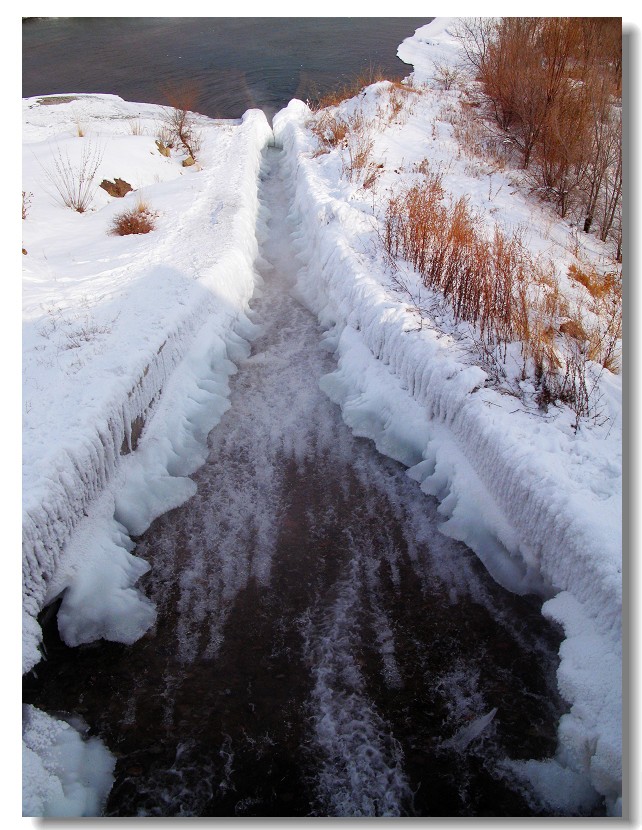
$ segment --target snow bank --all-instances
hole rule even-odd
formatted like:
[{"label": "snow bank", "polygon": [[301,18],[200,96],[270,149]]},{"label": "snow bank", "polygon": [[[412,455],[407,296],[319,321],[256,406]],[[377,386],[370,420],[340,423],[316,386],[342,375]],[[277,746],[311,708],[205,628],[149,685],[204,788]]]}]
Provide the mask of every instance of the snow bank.
[{"label": "snow bank", "polygon": [[[602,444],[586,431],[579,433],[542,421],[485,385],[486,373],[469,362],[455,340],[427,318],[419,328],[412,312],[387,288],[388,280],[371,253],[374,216],[354,195],[356,188],[338,182],[339,166],[327,156],[315,158],[316,144],[304,124],[311,114],[302,102],[294,101],[274,118],[275,139],[283,146],[294,189],[294,214],[301,227],[296,239],[302,263],[298,286],[302,298],[328,330],[327,339],[340,358],[337,370],[322,380],[323,389],[341,406],[344,418],[356,434],[371,438],[381,451],[406,464],[424,492],[439,498],[445,533],[470,545],[499,584],[518,593],[537,593],[547,601],[543,612],[562,623],[567,636],[560,654],[559,687],[573,708],[560,722],[560,744],[566,748],[565,763],[586,777],[605,798],[610,809],[617,813],[621,786],[621,470],[617,460],[618,436]],[[401,55],[419,54],[431,25],[422,28],[420,40],[400,50]],[[415,160],[424,156],[428,126],[416,131]],[[377,98],[368,91],[358,101],[367,118]],[[589,649],[594,673],[579,670],[579,655]],[[393,140],[380,151],[381,157],[394,150]],[[412,147],[404,146],[406,162],[413,160]]]},{"label": "snow bank", "polygon": [[115,760],[98,738],[83,739],[80,731],[68,723],[53,718],[31,706],[23,706],[23,816],[64,818],[99,815],[113,783]]},{"label": "snow bank", "polygon": [[[133,586],[147,566],[131,553],[130,535],[140,534],[156,516],[191,497],[195,485],[186,477],[205,459],[205,436],[227,407],[228,379],[245,338],[252,336],[253,327],[245,312],[258,279],[253,266],[256,256],[257,182],[263,149],[273,135],[262,111],[249,111],[239,123],[202,120],[201,169],[183,168],[179,159],[161,157],[154,144],[154,127],[162,108],[125,102],[115,96],[80,96],[56,106],[25,100],[25,189],[35,194],[24,227],[25,259],[23,557],[23,672],[39,662],[40,631],[35,618],[45,603],[65,591],[59,620],[62,635],[71,645],[100,637],[131,643],[154,623],[153,607]],[[93,210],[80,215],[43,196],[44,166],[52,155],[73,160],[81,151],[77,142],[101,144],[104,153],[96,178],[126,177],[157,212],[157,229],[145,237],[109,237],[109,222],[131,195],[120,201],[97,190]],[[75,118],[82,118],[86,131],[84,139],[68,131]],[[164,431],[153,427],[153,413],[164,409]]]},{"label": "snow bank", "polygon": [[[134,585],[150,566],[134,554],[132,537],[142,533],[157,516],[191,498],[196,487],[188,477],[207,457],[207,434],[228,408],[229,378],[236,370],[234,361],[246,355],[256,328],[249,318],[248,304],[260,279],[254,268],[257,252],[256,230],[261,221],[257,192],[262,153],[273,135],[262,111],[249,111],[239,123],[203,121],[202,169],[183,169],[179,159],[162,157],[154,145],[154,125],[161,117],[161,108],[125,102],[115,96],[80,96],[53,105],[25,100],[25,190],[35,193],[23,231],[26,254],[24,300],[23,673],[39,662],[41,633],[36,617],[44,605],[62,595],[57,625],[64,641],[72,646],[102,638],[132,644],[155,623],[155,607]],[[74,728],[31,707],[24,707],[23,811],[30,816],[98,816],[113,782],[114,759],[96,738],[84,742]],[[46,159],[82,160],[84,138],[69,133],[69,126],[82,118],[90,141],[101,142],[104,151],[97,176],[126,178],[157,213],[157,228],[146,237],[108,237],[109,223],[123,203],[97,191],[93,210],[81,216],[42,197]]]}]

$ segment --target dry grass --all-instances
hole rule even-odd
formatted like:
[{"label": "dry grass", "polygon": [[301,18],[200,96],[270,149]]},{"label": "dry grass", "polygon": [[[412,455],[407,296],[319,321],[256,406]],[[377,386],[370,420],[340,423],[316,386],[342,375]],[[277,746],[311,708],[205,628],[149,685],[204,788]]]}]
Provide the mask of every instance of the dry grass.
[{"label": "dry grass", "polygon": [[370,66],[358,75],[347,81],[341,86],[333,90],[331,90],[321,95],[315,96],[308,102],[313,113],[323,109],[336,106],[342,102],[356,96],[366,87],[374,83],[387,80],[382,70],[378,68]]},{"label": "dry grass", "polygon": [[333,114],[327,111],[323,111],[317,115],[311,124],[311,129],[313,133],[317,138],[319,142],[319,152],[323,153],[335,148],[343,143],[350,129],[348,121]]},{"label": "dry grass", "polygon": [[617,348],[621,334],[621,316],[619,299],[613,285],[613,275],[602,277],[598,287],[594,278],[585,280],[592,289],[593,305],[590,310],[599,322],[587,330],[581,309],[572,317],[552,264],[533,258],[525,248],[520,230],[507,234],[496,226],[490,239],[464,197],[445,205],[442,175],[424,162],[416,168],[424,174],[419,182],[390,197],[385,216],[383,243],[387,253],[393,260],[402,256],[421,275],[424,285],[439,291],[449,302],[456,320],[473,324],[479,333],[481,353],[497,355],[505,361],[509,343],[521,342],[525,369],[530,360],[538,389],[538,401],[543,407],[558,400],[565,402],[575,411],[578,420],[589,415],[592,407],[591,392],[587,379],[589,361],[596,361],[610,370],[617,368],[619,361]]},{"label": "dry grass", "polygon": [[154,229],[156,215],[150,208],[146,201],[139,199],[134,207],[116,216],[112,222],[111,233],[118,236],[148,233]]},{"label": "dry grass", "polygon": [[603,297],[613,292],[616,288],[619,282],[619,276],[615,273],[600,274],[595,268],[589,268],[585,271],[572,263],[568,271],[569,277],[584,286],[592,297],[598,299]]},{"label": "dry grass", "polygon": [[136,119],[129,122],[129,127],[131,135],[140,136],[144,135],[144,129],[142,124],[140,120]]}]

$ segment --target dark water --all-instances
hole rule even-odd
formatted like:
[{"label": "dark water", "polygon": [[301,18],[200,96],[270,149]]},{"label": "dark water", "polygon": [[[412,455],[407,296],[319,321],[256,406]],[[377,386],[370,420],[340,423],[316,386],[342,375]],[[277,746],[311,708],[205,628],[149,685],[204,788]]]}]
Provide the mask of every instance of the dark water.
[{"label": "dark water", "polygon": [[249,108],[262,108],[269,117],[295,97],[305,99],[337,87],[372,67],[381,68],[388,77],[403,77],[412,70],[395,56],[398,45],[431,18],[31,18],[23,22],[23,96],[78,92],[113,93],[133,102],[168,103],[162,89],[168,83],[194,82],[201,89],[196,110],[211,117],[236,118]]},{"label": "dark water", "polygon": [[[116,780],[104,812],[109,816],[501,816],[548,815],[547,806],[526,795],[506,764],[509,759],[549,758],[556,751],[556,725],[565,708],[555,688],[561,632],[543,619],[537,599],[512,595],[495,584],[470,549],[439,534],[436,503],[422,494],[401,465],[379,455],[371,442],[353,437],[336,407],[319,390],[318,379],[335,367],[334,358],[321,346],[318,322],[291,294],[297,266],[289,235],[287,185],[281,178],[279,150],[268,151],[260,195],[271,220],[262,244],[264,287],[252,310],[263,331],[234,378],[230,409],[209,437],[209,461],[194,476],[199,492],[182,507],[159,518],[138,541],[137,553],[153,566],[140,585],[159,608],[156,628],[130,647],[103,642],[70,650],[58,641],[54,623],[46,628],[47,657],[24,682],[24,700],[48,712],[79,714],[117,757]],[[466,731],[496,708],[496,715],[481,733],[469,740]]]}]

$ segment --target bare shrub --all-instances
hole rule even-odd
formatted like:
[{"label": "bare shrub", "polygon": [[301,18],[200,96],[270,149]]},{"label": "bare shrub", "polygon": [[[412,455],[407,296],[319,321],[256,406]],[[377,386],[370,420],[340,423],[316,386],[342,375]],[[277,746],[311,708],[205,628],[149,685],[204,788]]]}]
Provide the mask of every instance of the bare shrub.
[{"label": "bare shrub", "polygon": [[142,124],[140,120],[136,119],[129,122],[129,127],[131,135],[140,136],[144,134],[144,129]]},{"label": "bare shrub", "polygon": [[156,137],[163,146],[167,148],[174,149],[177,140],[167,124],[163,123],[158,123],[156,129]]},{"label": "bare shrub", "polygon": [[617,262],[622,260],[621,204],[622,200],[621,103],[622,34],[620,18],[513,17],[490,19],[481,18],[461,20],[457,28],[468,63],[479,81],[485,105],[484,114],[504,132],[507,140],[520,152],[523,168],[529,171],[533,186],[542,197],[554,203],[560,216],[572,215],[581,222],[586,233],[597,223],[600,240],[615,240]]},{"label": "bare shrub", "polygon": [[29,192],[22,190],[22,219],[25,220],[28,214],[29,209],[31,205],[31,199],[33,198],[33,194]]},{"label": "bare shrub", "polygon": [[134,207],[116,216],[112,222],[111,233],[115,235],[119,235],[146,234],[154,229],[156,215],[145,201],[139,200]]},{"label": "bare shrub", "polygon": [[195,83],[183,82],[184,83],[167,84],[163,89],[163,93],[170,106],[164,110],[163,124],[173,143],[163,142],[166,146],[182,145],[192,158],[196,159],[201,146],[201,136],[197,129],[193,111],[198,101],[200,94],[199,86]]},{"label": "bare shrub", "polygon": [[461,82],[463,78],[462,68],[443,62],[433,61],[433,76],[435,80],[443,90],[448,91]]},{"label": "bare shrub", "polygon": [[90,206],[98,186],[94,179],[102,158],[104,149],[89,142],[83,145],[80,161],[76,166],[72,163],[66,150],[64,156],[59,147],[54,159],[52,168],[43,168],[45,173],[57,192],[63,204],[80,213],[84,213]]}]

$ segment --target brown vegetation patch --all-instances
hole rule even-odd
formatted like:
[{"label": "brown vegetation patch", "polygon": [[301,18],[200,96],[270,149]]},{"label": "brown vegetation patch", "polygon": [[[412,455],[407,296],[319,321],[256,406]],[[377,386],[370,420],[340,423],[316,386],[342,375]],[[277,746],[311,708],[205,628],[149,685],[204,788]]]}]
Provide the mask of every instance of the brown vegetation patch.
[{"label": "brown vegetation patch", "polygon": [[154,229],[156,214],[152,212],[146,204],[141,202],[133,208],[115,217],[112,223],[111,230],[111,234],[118,235],[146,234]]}]

